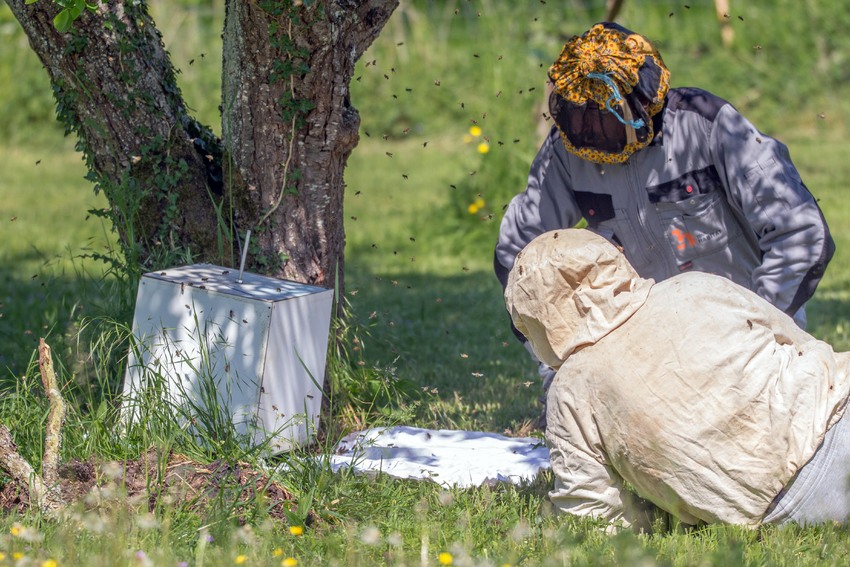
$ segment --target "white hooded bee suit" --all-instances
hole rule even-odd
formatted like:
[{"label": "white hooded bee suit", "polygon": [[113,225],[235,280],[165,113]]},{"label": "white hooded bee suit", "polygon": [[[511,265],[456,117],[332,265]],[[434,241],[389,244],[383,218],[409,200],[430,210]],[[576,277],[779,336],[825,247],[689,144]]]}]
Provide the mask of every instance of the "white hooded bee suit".
[{"label": "white hooded bee suit", "polygon": [[835,353],[830,346],[799,329],[792,319],[760,297],[723,277],[691,271],[657,283],[639,276],[616,246],[588,230],[566,229],[542,233],[518,255],[505,291],[506,304],[516,328],[529,339],[538,358],[559,370],[549,392],[546,438],[556,479],[551,499],[560,511],[631,525],[641,520],[633,493],[623,488],[626,480],[638,494],[687,523],[718,522],[752,525],[760,523],[772,501],[814,454],[828,429],[841,418],[850,390],[850,353]]}]

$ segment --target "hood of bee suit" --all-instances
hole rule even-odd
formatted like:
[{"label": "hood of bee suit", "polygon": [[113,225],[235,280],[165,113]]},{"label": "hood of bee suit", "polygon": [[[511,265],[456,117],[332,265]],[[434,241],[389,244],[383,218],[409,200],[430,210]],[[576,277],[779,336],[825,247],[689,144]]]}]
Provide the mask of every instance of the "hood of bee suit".
[{"label": "hood of bee suit", "polygon": [[517,257],[505,290],[505,303],[515,326],[529,341],[538,358],[553,368],[559,368],[573,352],[598,341],[623,323],[644,304],[654,280],[641,278],[620,250],[604,238],[586,229],[562,229],[541,234],[526,246]]},{"label": "hood of bee suit", "polygon": [[550,114],[559,128],[566,150],[584,159],[597,163],[623,163],[634,153],[650,144],[655,134],[652,117],[661,111],[669,86],[670,74],[658,51],[645,37],[613,23],[605,22],[594,26],[581,36],[575,36],[565,44],[559,58],[549,69],[549,77],[553,86],[549,101]]}]

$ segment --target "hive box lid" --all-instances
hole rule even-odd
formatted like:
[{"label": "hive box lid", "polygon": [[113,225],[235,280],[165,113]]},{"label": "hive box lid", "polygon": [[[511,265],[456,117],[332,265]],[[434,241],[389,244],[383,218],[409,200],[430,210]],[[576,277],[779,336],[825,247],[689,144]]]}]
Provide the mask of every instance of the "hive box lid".
[{"label": "hive box lid", "polygon": [[142,277],[194,287],[212,292],[271,302],[285,300],[315,293],[330,291],[328,289],[251,273],[243,273],[240,283],[238,270],[210,264],[195,264],[147,273]]}]

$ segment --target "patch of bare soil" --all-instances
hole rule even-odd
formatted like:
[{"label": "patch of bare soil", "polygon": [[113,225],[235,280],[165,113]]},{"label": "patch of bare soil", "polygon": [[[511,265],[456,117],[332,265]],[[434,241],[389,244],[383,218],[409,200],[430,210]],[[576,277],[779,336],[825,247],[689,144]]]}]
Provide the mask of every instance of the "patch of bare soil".
[{"label": "patch of bare soil", "polygon": [[[88,508],[97,508],[105,489],[113,493],[115,488],[126,493],[127,502],[146,503],[149,511],[153,511],[163,498],[171,506],[181,506],[189,510],[201,513],[214,501],[226,501],[238,514],[256,510],[256,504],[261,502],[272,519],[285,519],[286,512],[295,506],[293,495],[263,472],[255,470],[246,464],[217,461],[207,464],[198,463],[180,454],[171,453],[166,456],[155,450],[150,450],[137,459],[125,461],[102,462],[73,460],[60,466],[59,471],[62,498],[70,505],[80,503]],[[15,511],[24,512],[31,506],[27,487],[10,480],[0,491],[0,508],[5,512]],[[307,523],[312,523],[316,518],[310,517]]]}]

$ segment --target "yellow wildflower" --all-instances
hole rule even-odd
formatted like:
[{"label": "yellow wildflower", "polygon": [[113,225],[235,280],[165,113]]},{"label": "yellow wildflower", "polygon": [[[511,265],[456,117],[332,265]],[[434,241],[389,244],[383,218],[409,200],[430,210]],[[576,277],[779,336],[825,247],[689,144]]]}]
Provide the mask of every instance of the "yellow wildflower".
[{"label": "yellow wildflower", "polygon": [[468,206],[468,209],[467,209],[470,214],[475,214],[478,212],[479,208],[479,207],[476,206],[475,203],[473,203]]},{"label": "yellow wildflower", "polygon": [[24,557],[24,554],[21,552],[15,552],[12,554],[12,558],[16,561],[19,560]]},{"label": "yellow wildflower", "polygon": [[46,560],[41,563],[41,567],[58,567],[58,562],[52,559],[47,559],[49,560]]},{"label": "yellow wildflower", "polygon": [[447,552],[443,552],[438,555],[438,562],[442,565],[452,565],[453,561],[453,556]]},{"label": "yellow wildflower", "polygon": [[478,137],[482,134],[482,130],[479,126],[475,125],[474,125],[469,128],[469,134],[474,137]]},{"label": "yellow wildflower", "polygon": [[247,560],[247,556],[240,554],[235,557],[234,562],[236,564],[244,564]]},{"label": "yellow wildflower", "polygon": [[296,567],[297,565],[297,560],[291,557],[286,557],[281,563],[281,567]]},{"label": "yellow wildflower", "polygon": [[10,528],[10,532],[12,536],[17,537],[21,534],[22,530],[22,526],[21,525],[16,523]]},{"label": "yellow wildflower", "polygon": [[303,534],[304,530],[302,526],[295,525],[291,526],[290,526],[289,530],[291,534],[295,536],[299,536]]},{"label": "yellow wildflower", "polygon": [[464,143],[468,144],[472,142],[474,140],[473,136],[469,135],[470,134],[465,134],[463,138]]},{"label": "yellow wildflower", "polygon": [[478,209],[482,209],[485,205],[486,204],[483,198],[479,197],[474,202],[475,205]]},{"label": "yellow wildflower", "polygon": [[489,152],[490,148],[489,144],[485,142],[482,142],[478,144],[477,148],[478,152],[482,154],[486,154]]},{"label": "yellow wildflower", "polygon": [[6,556],[5,553],[1,552],[0,553],[0,561],[1,561],[5,560]]},{"label": "yellow wildflower", "polygon": [[276,548],[272,553],[274,557],[280,557],[282,554],[283,556],[283,550],[280,548]]}]

